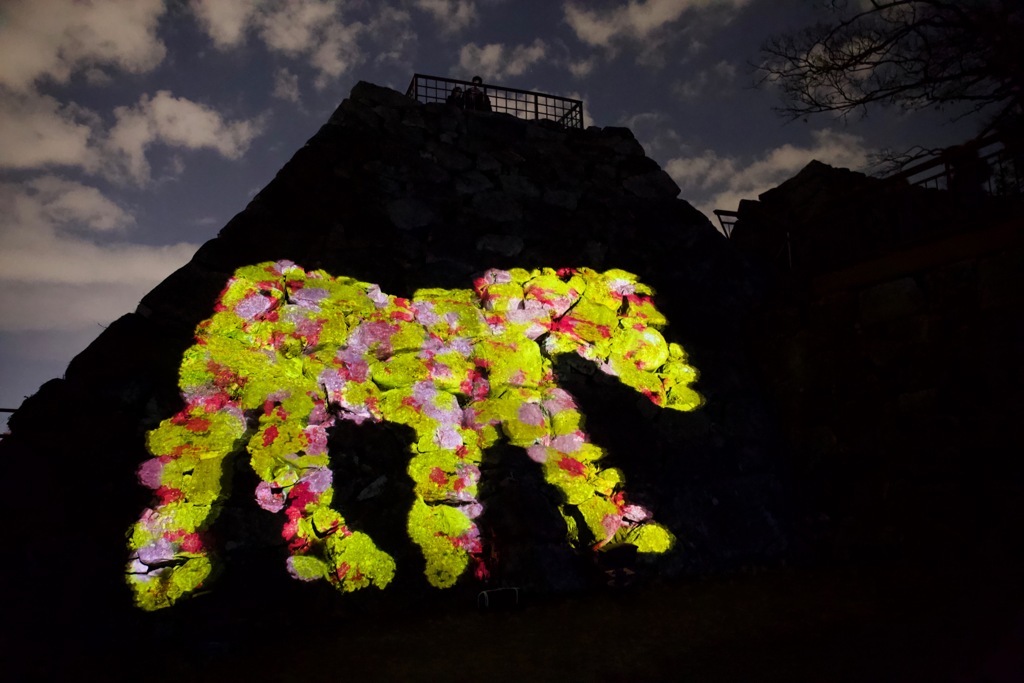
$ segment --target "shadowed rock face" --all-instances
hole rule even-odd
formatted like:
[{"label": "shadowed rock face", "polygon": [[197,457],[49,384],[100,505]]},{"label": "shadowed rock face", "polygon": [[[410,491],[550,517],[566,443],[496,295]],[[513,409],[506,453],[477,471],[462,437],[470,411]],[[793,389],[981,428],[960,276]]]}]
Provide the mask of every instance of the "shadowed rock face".
[{"label": "shadowed rock face", "polygon": [[[563,386],[577,397],[593,441],[609,450],[607,465],[623,468],[634,500],[650,508],[681,542],[647,569],[662,575],[720,570],[775,559],[785,547],[770,430],[743,351],[745,320],[761,286],[702,215],[677,197],[678,189],[625,128],[566,130],[550,124],[417,103],[394,91],[361,82],[321,129],[257,196],[184,266],[145,296],[136,312],[123,316],[71,362],[64,378],[48,381],[10,420],[12,435],[0,444],[3,461],[29,463],[28,478],[8,497],[9,518],[27,530],[16,578],[30,587],[20,606],[48,621],[57,605],[79,605],[63,614],[72,621],[101,604],[108,613],[127,613],[131,598],[123,581],[126,531],[150,494],[135,481],[135,469],[146,456],[144,434],[183,406],[177,392],[177,369],[197,323],[210,316],[215,299],[236,267],[284,258],[306,267],[377,283],[387,292],[407,297],[420,287],[465,288],[487,268],[583,266],[629,270],[656,289],[656,302],[669,321],[664,337],[683,346],[701,375],[696,386],[708,403],[694,414],[660,410],[584,361],[563,357],[555,367]],[[591,582],[592,565],[568,552],[551,501],[557,498],[523,452],[498,448],[483,469],[481,501],[496,500],[484,517],[508,561],[501,581],[540,590],[578,588]],[[366,519],[407,570],[395,578],[394,593],[407,596],[430,591],[401,521],[408,504],[407,433],[377,425],[368,431],[346,426],[330,436],[338,506]],[[351,597],[318,592],[287,578],[277,520],[254,504],[245,454],[235,461],[231,499],[213,530],[226,549],[225,570],[205,604],[225,609],[258,593],[269,607],[300,589],[342,603]]]}]

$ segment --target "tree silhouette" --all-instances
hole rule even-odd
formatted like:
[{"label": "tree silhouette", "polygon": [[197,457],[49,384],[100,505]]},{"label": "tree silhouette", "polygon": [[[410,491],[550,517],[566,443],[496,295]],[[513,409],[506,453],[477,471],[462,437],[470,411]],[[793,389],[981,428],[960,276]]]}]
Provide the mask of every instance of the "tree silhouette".
[{"label": "tree silhouette", "polygon": [[828,0],[827,6],[835,18],[791,33],[775,36],[762,46],[761,81],[780,86],[785,104],[777,110],[792,120],[817,113],[831,112],[844,118],[855,112],[866,115],[871,105],[890,105],[908,112],[930,108],[949,109],[954,119],[983,114],[993,126],[1020,113],[1024,72],[1024,9],[1017,0]]}]

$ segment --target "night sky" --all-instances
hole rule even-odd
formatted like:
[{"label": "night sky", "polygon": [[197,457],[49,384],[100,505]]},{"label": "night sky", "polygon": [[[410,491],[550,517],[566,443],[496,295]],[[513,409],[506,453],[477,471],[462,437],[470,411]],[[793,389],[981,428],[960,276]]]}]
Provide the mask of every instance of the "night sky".
[{"label": "night sky", "polygon": [[581,98],[588,125],[629,127],[682,188],[681,196],[709,215],[714,208],[729,209],[794,175],[812,159],[855,169],[867,168],[870,154],[884,148],[939,147],[965,140],[973,131],[970,123],[948,124],[938,115],[876,110],[866,119],[817,118],[789,123],[771,110],[780,103],[773,89],[754,87],[760,45],[771,35],[805,26],[819,18],[814,2],[795,0],[666,0],[581,2],[490,0],[266,0],[4,0],[0,5],[0,408],[15,408],[49,378],[61,376],[70,359],[167,275],[184,263],[258,192],[324,122],[359,79],[405,91],[413,72],[466,78],[479,73],[485,82]]}]

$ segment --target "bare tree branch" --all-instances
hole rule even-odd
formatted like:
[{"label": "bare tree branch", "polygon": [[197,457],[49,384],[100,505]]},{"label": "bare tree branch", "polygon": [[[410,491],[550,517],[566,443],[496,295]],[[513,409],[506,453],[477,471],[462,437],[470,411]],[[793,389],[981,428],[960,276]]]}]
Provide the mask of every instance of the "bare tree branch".
[{"label": "bare tree branch", "polygon": [[791,120],[829,111],[844,118],[855,112],[864,117],[871,106],[895,106],[907,111],[929,108],[967,108],[957,118],[996,110],[1001,114],[1020,110],[1024,88],[1024,6],[1013,0],[868,0],[832,0],[827,4],[833,18],[796,32],[773,37],[763,45],[759,84],[772,84],[780,89],[784,104],[776,110]]}]

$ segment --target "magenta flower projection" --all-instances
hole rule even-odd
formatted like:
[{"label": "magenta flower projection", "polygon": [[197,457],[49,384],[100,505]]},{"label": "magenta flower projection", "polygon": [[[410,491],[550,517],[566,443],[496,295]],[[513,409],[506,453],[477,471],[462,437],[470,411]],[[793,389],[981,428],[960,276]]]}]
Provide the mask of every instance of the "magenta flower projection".
[{"label": "magenta flower projection", "polygon": [[337,420],[389,422],[410,426],[416,434],[407,471],[414,483],[415,500],[406,524],[410,538],[424,552],[427,581],[439,588],[451,586],[470,568],[477,577],[487,576],[477,519],[484,510],[477,494],[483,452],[501,437],[524,449],[565,497],[561,507],[569,543],[599,550],[629,543],[646,553],[665,553],[675,540],[669,530],[653,521],[651,511],[627,501],[622,471],[599,466],[604,450],[590,442],[574,398],[558,386],[550,359],[563,353],[576,353],[664,408],[693,411],[703,400],[690,386],[698,377],[678,343],[667,343],[659,331],[667,322],[652,302],[653,291],[626,271],[589,269],[489,270],[468,289],[422,289],[409,299],[384,294],[378,286],[280,261],[239,268],[219,297],[214,315],[197,326],[196,344],[184,353],[179,382],[187,406],[147,435],[150,458],[139,467],[139,482],[155,491],[154,500],[130,531],[128,579],[138,605],[147,611],[168,606],[202,586],[215,566],[206,533],[224,499],[221,484],[225,457],[245,446],[259,481],[255,501],[267,511],[284,515],[282,534],[288,545],[287,570],[299,581],[327,580],[343,592],[389,584],[396,570],[395,561],[366,534],[350,527],[335,507],[326,435]]}]

